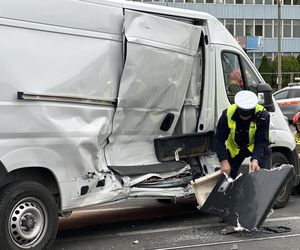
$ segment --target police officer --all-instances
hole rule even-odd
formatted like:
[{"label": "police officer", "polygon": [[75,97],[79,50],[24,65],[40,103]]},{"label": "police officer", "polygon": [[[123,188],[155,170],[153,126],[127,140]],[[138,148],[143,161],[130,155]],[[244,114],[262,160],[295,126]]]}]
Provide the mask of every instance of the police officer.
[{"label": "police officer", "polygon": [[265,168],[270,156],[269,147],[269,128],[270,118],[269,113],[265,110],[263,106],[259,105],[257,96],[251,91],[244,90],[236,93],[234,100],[235,103],[228,107],[228,109],[224,110],[218,122],[216,134],[216,149],[217,155],[221,164],[221,171],[229,175],[233,178],[236,178],[240,166],[246,157],[251,157],[251,171],[255,172],[260,170],[260,168]]}]

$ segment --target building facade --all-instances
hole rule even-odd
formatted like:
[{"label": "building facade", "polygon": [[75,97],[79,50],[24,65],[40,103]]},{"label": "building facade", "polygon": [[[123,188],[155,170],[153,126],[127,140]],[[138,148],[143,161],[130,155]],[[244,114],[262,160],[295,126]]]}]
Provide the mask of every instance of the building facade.
[{"label": "building facade", "polygon": [[[207,12],[215,16],[223,23],[233,36],[237,37],[254,36],[260,37],[260,46],[255,49],[247,49],[247,53],[256,66],[259,67],[263,55],[267,56],[270,61],[277,56],[278,46],[277,26],[278,22],[278,11],[277,0],[132,0],[134,1],[159,4],[167,6]],[[283,0],[281,8],[282,36],[282,55],[289,55],[298,56],[300,53],[300,0]]]}]

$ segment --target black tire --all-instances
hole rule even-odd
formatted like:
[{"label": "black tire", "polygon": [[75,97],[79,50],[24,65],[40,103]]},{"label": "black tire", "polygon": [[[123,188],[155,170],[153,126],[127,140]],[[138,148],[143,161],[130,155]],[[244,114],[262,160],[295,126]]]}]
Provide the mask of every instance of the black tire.
[{"label": "black tire", "polygon": [[[292,189],[292,182],[290,181],[281,191],[278,196],[274,205],[275,210],[276,209],[285,207],[286,205],[289,201]],[[273,154],[272,152],[272,168],[276,168],[281,166],[283,164],[289,164],[288,160],[287,159],[283,154],[278,152],[274,152]]]},{"label": "black tire", "polygon": [[10,184],[2,189],[0,193],[0,235],[1,249],[13,250],[28,249],[36,250],[49,249],[54,241],[56,236],[58,224],[58,210],[53,195],[43,186],[34,182],[20,182]]}]

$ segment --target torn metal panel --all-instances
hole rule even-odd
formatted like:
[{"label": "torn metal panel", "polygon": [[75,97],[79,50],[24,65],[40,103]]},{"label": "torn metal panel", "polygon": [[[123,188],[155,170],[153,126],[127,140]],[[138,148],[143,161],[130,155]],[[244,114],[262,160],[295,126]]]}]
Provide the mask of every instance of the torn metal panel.
[{"label": "torn metal panel", "polygon": [[[105,147],[107,161],[108,165],[115,166],[122,165],[126,166],[135,165],[145,165],[158,163],[154,149],[153,140],[159,137],[170,136],[173,132],[182,108],[190,81],[193,65],[198,48],[200,37],[202,27],[192,25],[185,23],[148,14],[125,10],[125,15],[124,28],[127,41],[126,46],[126,60],[120,84],[117,109],[113,121],[113,131],[109,138],[109,144]],[[169,114],[174,114],[174,119],[167,132],[160,129],[164,119]]]},{"label": "torn metal panel", "polygon": [[122,176],[136,176],[143,175],[151,173],[157,173],[176,172],[186,167],[187,165],[186,163],[182,162],[176,162],[172,162],[162,163],[150,165],[146,165],[128,166],[110,166],[109,168],[113,170],[115,172]]},{"label": "torn metal panel", "polygon": [[[151,173],[140,176],[136,176],[130,177],[130,186],[141,184],[140,186],[156,187],[160,187],[168,185],[168,187],[170,187],[187,186],[192,178],[190,165],[186,165],[185,167],[177,171],[174,171],[162,173]],[[184,178],[187,177],[189,178]]]},{"label": "torn metal panel", "polygon": [[219,180],[211,193],[202,207],[201,211],[218,216],[224,219],[227,223],[237,227],[238,230],[243,230],[251,231],[255,229],[259,229],[266,218],[270,210],[274,204],[277,196],[282,189],[292,177],[294,174],[294,169],[292,165],[285,164],[280,167],[270,170],[263,169],[258,172],[244,174],[237,178],[231,182],[224,176]]}]

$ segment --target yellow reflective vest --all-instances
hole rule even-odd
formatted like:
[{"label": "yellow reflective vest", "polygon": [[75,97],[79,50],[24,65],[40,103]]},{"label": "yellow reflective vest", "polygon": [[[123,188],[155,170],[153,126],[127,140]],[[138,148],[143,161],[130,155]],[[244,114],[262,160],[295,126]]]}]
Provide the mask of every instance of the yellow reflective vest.
[{"label": "yellow reflective vest", "polygon": [[295,140],[297,145],[299,145],[300,143],[300,135],[297,131],[294,135]]},{"label": "yellow reflective vest", "polygon": [[295,132],[294,136],[296,144],[296,148],[299,155],[300,153],[300,134],[297,132]]},{"label": "yellow reflective vest", "polygon": [[[238,145],[237,145],[235,141],[236,123],[232,118],[232,117],[235,112],[237,108],[236,104],[233,104],[227,108],[227,118],[228,126],[230,130],[230,132],[226,142],[227,148],[229,151],[232,158],[239,154],[240,149]],[[254,148],[254,143],[255,135],[257,127],[255,121],[251,121],[250,123],[249,132],[249,143],[248,147],[247,147],[250,152],[253,152]],[[263,106],[258,104],[255,109],[255,113],[265,110]]]}]

